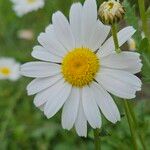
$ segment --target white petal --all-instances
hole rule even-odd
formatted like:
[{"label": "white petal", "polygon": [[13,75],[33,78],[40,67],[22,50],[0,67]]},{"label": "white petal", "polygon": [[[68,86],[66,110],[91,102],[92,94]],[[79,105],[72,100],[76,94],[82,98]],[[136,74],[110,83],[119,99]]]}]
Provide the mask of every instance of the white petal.
[{"label": "white petal", "polygon": [[[133,27],[129,26],[119,31],[117,35],[118,37],[119,46],[122,46],[127,40],[131,38],[131,37],[136,31]],[[98,52],[98,54],[101,56],[99,57],[103,57],[115,52],[115,46],[113,41],[113,37],[110,37],[100,48]]]},{"label": "white petal", "polygon": [[56,76],[44,78],[37,78],[32,81],[27,87],[28,95],[33,95],[51,86],[56,83],[56,82],[62,78],[62,75],[56,75]]},{"label": "white petal", "polygon": [[67,101],[65,102],[62,113],[62,125],[64,129],[66,129],[70,130],[73,126],[77,117],[78,110],[80,97],[80,92],[79,90],[81,89],[77,88],[73,87],[75,88],[72,88],[71,94]]},{"label": "white petal", "polygon": [[97,50],[99,47],[100,49],[100,47],[104,41],[107,37],[110,31],[110,27],[103,24],[98,20],[96,24],[95,23],[95,27],[94,32],[93,32],[89,41],[89,47],[94,50]]},{"label": "white petal", "polygon": [[38,39],[39,43],[51,53],[57,56],[63,57],[67,52],[67,51],[63,45],[63,44],[60,43],[57,38],[55,34],[53,25],[51,25],[50,24],[49,29],[46,33],[41,33],[38,37]]},{"label": "white petal", "polygon": [[37,78],[43,77],[47,77],[56,75],[60,73],[61,69],[60,70],[60,65],[52,63],[42,62],[30,62],[28,63],[27,63],[21,66],[21,74],[25,76],[32,77],[39,77]]},{"label": "white petal", "polygon": [[111,54],[105,57],[101,58],[101,64],[104,68],[105,67],[116,69],[119,69],[124,70],[130,72],[134,74],[140,72],[141,70],[142,65],[141,62],[140,55],[138,53],[134,52],[122,52],[118,54],[116,53]]},{"label": "white petal", "polygon": [[48,119],[49,118],[50,118],[56,114],[63,105],[70,95],[71,91],[71,87],[72,88],[70,84],[66,83],[65,83],[62,89],[59,91],[53,96],[49,97],[47,102],[44,108],[44,113]]},{"label": "white petal", "polygon": [[75,128],[78,135],[81,136],[86,137],[87,135],[87,122],[84,112],[82,103],[82,99],[81,96],[82,96],[80,92],[80,97],[79,106],[77,118],[75,122]]},{"label": "white petal", "polygon": [[41,46],[36,46],[33,48],[32,55],[33,57],[40,60],[54,62],[61,62],[62,60],[62,58],[51,53],[47,50]]},{"label": "white petal", "polygon": [[80,47],[82,46],[81,35],[81,30],[82,14],[82,5],[80,3],[76,3],[72,5],[70,11],[70,16],[69,14],[70,18],[69,16],[70,20],[70,26],[75,38],[75,45],[76,47]]},{"label": "white petal", "polygon": [[37,94],[34,99],[34,103],[36,107],[38,107],[42,105],[48,101],[49,97],[52,97],[59,93],[60,89],[62,89],[64,86],[64,80],[63,79],[57,82],[57,83],[50,87],[45,90],[42,91]]},{"label": "white petal", "polygon": [[82,38],[83,46],[87,47],[90,46],[89,43],[90,38],[94,30],[95,25],[97,21],[97,8],[96,1],[94,0],[86,0],[83,7],[82,22],[81,28],[82,30]]},{"label": "white petal", "polygon": [[111,93],[119,97],[124,98],[130,99],[135,98],[136,91],[142,90],[141,89],[141,82],[139,78],[138,78],[134,75],[128,72],[120,70],[116,70],[108,69],[101,68],[100,72],[97,76],[96,80],[100,83],[101,83],[104,88]]},{"label": "white petal", "polygon": [[102,112],[106,118],[107,119],[113,123],[117,123],[115,122],[120,121],[120,114],[118,109],[115,103],[109,93],[105,90],[98,84],[97,83],[93,83],[91,86],[91,90],[93,91],[93,94],[98,106],[99,106]]},{"label": "white petal", "polygon": [[75,40],[72,33],[70,26],[67,19],[62,13],[58,11],[57,13],[56,11],[55,15],[54,13],[52,18],[54,29],[54,31],[58,40],[62,43],[67,50],[72,50],[75,46]]},{"label": "white petal", "polygon": [[[9,77],[10,80],[14,81],[18,80],[21,76],[20,71],[20,64],[15,62],[16,63],[11,64],[13,65],[11,69],[10,67],[11,71],[11,73]],[[6,64],[5,63],[5,65],[6,65]]]},{"label": "white petal", "polygon": [[41,111],[44,111],[45,104],[42,105],[38,107]]},{"label": "white petal", "polygon": [[82,100],[84,112],[87,119],[90,125],[94,128],[100,128],[101,126],[101,117],[99,109],[96,103],[90,88],[87,86],[88,87],[84,87],[82,91]]}]

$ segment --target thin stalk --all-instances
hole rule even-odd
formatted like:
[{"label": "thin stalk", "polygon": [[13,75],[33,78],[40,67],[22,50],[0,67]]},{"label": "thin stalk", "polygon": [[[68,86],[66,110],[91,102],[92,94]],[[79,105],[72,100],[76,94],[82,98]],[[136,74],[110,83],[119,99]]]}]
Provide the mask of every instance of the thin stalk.
[{"label": "thin stalk", "polygon": [[127,102],[128,104],[130,113],[134,123],[134,125],[136,128],[137,129],[139,138],[143,148],[143,150],[146,150],[147,149],[145,144],[143,136],[140,131],[138,131],[137,127],[138,129],[138,122],[135,115],[134,110],[133,108],[129,102]]},{"label": "thin stalk", "polygon": [[136,132],[134,126],[133,121],[131,117],[128,104],[126,100],[122,101],[124,102],[124,107],[126,115],[130,129],[131,134],[134,148],[134,150],[138,150],[138,148],[136,140]]},{"label": "thin stalk", "polygon": [[93,130],[94,132],[94,138],[95,150],[101,150],[100,140],[100,136],[99,132],[100,134],[99,129],[95,129]]},{"label": "thin stalk", "polygon": [[130,106],[132,105],[128,102],[127,101],[128,104],[130,113],[132,118],[135,125],[136,128],[137,126],[137,121],[134,111],[133,106]]},{"label": "thin stalk", "polygon": [[139,138],[143,147],[143,150],[147,150],[144,140],[144,139],[142,135],[143,134],[139,134]]},{"label": "thin stalk", "polygon": [[111,27],[111,30],[112,34],[115,47],[116,52],[119,53],[122,51],[120,50],[117,36],[116,25],[114,23]]},{"label": "thin stalk", "polygon": [[[136,132],[134,127],[134,123],[133,123],[129,109],[129,108],[128,104],[126,100],[123,100],[124,104],[124,108],[126,113],[127,118],[130,129],[132,139],[134,147],[135,150],[138,150],[137,146],[136,137]],[[116,52],[119,53],[121,52],[121,49],[119,48],[119,44],[118,40],[117,35],[116,25],[114,23],[111,27],[111,30],[114,42]]]},{"label": "thin stalk", "polygon": [[145,10],[145,4],[144,0],[138,0],[139,9],[142,22],[142,26],[144,33],[146,36],[147,38],[149,36],[148,29],[148,24]]}]

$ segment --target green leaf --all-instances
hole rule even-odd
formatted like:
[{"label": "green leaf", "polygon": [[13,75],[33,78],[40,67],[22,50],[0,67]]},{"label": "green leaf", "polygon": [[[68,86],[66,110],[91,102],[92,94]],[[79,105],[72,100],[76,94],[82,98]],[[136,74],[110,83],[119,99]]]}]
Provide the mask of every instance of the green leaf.
[{"label": "green leaf", "polygon": [[149,6],[146,12],[146,17],[149,18],[150,18],[150,8]]},{"label": "green leaf", "polygon": [[142,56],[143,66],[142,70],[143,80],[146,82],[150,82],[150,46],[147,38],[145,38],[141,41],[140,45],[139,50],[140,48],[139,52],[140,52]]},{"label": "green leaf", "polygon": [[124,6],[126,11],[125,15],[125,19],[127,23],[135,28],[137,32],[134,34],[134,40],[135,38],[137,49],[139,46],[139,44],[141,40],[141,34],[139,30],[138,19],[138,17],[136,15],[135,5],[131,6],[131,5],[128,0],[126,0],[123,2],[123,6]]}]

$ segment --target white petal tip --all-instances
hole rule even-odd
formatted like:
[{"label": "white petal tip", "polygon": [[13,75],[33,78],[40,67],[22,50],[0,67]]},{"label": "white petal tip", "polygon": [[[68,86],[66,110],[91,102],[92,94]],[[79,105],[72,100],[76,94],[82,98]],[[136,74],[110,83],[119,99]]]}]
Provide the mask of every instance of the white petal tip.
[{"label": "white petal tip", "polygon": [[87,134],[78,134],[77,132],[78,136],[86,138],[87,136]]},{"label": "white petal tip", "polygon": [[62,127],[63,129],[68,131],[72,129],[72,127],[67,127],[62,125]]},{"label": "white petal tip", "polygon": [[44,112],[44,114],[48,120],[49,119],[52,117],[48,115]]},{"label": "white petal tip", "polygon": [[34,95],[31,91],[27,90],[27,95],[30,96]]},{"label": "white petal tip", "polygon": [[121,117],[119,116],[113,120],[110,121],[114,124],[116,124],[116,123],[121,121]]},{"label": "white petal tip", "polygon": [[38,105],[34,102],[33,102],[35,106],[35,107],[39,107],[39,105]]},{"label": "white petal tip", "polygon": [[129,26],[128,29],[130,29],[131,32],[135,33],[136,32],[136,28],[135,30],[133,26]]}]

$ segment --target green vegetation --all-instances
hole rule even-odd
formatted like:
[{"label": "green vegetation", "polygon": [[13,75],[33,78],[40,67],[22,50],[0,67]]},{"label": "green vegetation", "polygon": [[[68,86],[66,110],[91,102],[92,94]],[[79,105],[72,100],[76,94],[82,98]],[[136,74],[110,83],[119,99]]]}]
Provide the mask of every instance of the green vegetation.
[{"label": "green vegetation", "polygon": [[[5,80],[0,80],[0,150],[71,150],[90,150],[94,149],[93,139],[94,135],[90,127],[88,130],[88,138],[79,138],[73,128],[71,131],[63,130],[61,126],[61,112],[57,113],[53,118],[48,120],[39,109],[36,108],[33,104],[33,97],[27,96],[26,89],[27,84],[31,81],[30,79],[23,77],[16,82],[13,82]],[[34,45],[38,44],[37,37],[39,33],[44,31],[45,27],[51,22],[51,16],[55,11],[60,10],[66,15],[68,16],[69,9],[72,3],[79,0],[46,0],[46,4],[44,8],[26,15],[21,18],[17,17],[15,13],[12,9],[12,3],[8,0],[0,0],[0,57],[6,56],[15,58],[19,62],[24,63],[33,60],[30,54]],[[149,148],[150,138],[150,95],[149,91],[150,87],[150,50],[148,45],[148,41],[146,38],[142,40],[141,36],[141,32],[137,23],[138,19],[137,14],[127,0],[124,3],[127,12],[125,18],[126,24],[134,26],[138,31],[135,37],[138,48],[137,50],[141,53],[143,61],[143,69],[142,73],[138,75],[143,81],[143,87],[141,92],[137,96],[136,100],[130,100],[134,112],[135,111],[137,120],[139,125],[138,130],[142,135],[148,149]],[[133,148],[129,127],[124,114],[123,106],[121,100],[116,100],[122,115],[122,121],[114,125],[109,122],[103,117],[103,125],[101,131],[101,147],[105,150],[132,150]],[[18,38],[18,31],[23,29],[29,29],[33,31],[34,35],[33,41],[23,40]],[[137,139],[139,150],[142,150],[141,142]],[[136,7],[137,3],[134,4]]]}]

